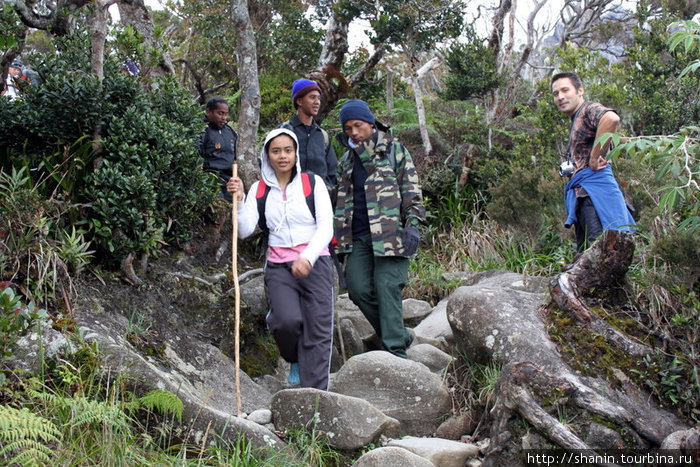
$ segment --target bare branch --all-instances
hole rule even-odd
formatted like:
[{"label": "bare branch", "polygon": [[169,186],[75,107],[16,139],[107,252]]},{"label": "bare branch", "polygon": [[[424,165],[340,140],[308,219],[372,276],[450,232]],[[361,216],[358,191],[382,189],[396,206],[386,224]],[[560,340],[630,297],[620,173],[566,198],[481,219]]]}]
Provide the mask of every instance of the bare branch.
[{"label": "bare branch", "polygon": [[384,56],[386,51],[385,46],[379,46],[374,53],[360,69],[355,73],[348,78],[348,82],[351,87],[358,83],[364,80],[368,72],[375,67]]}]

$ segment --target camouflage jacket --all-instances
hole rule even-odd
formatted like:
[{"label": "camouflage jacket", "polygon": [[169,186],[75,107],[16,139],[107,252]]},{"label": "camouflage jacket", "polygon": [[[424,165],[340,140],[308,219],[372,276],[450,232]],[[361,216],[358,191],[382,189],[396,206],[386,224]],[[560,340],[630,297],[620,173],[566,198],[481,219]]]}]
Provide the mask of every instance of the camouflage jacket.
[{"label": "camouflage jacket", "polygon": [[[349,147],[346,135],[342,133],[338,135],[339,142],[348,148],[338,165],[338,188],[335,215],[335,229],[339,253],[349,253],[352,249],[352,227],[353,205],[352,171],[355,157],[359,157],[368,174],[365,186],[367,207],[374,253],[375,256],[403,256],[403,244],[400,233],[402,229],[409,226],[418,227],[425,217],[422,195],[417,173],[411,157],[405,147],[393,139],[392,135],[380,130],[384,127],[379,125],[379,130],[353,150]],[[395,166],[387,157],[387,147],[393,143]]]}]

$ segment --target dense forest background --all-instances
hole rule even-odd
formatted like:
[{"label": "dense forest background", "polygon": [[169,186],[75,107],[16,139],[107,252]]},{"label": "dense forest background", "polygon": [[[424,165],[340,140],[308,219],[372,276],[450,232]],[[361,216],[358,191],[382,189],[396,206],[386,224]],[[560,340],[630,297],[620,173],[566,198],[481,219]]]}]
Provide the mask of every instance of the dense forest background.
[{"label": "dense forest background", "polygon": [[[4,82],[10,63],[21,57],[29,82],[19,100],[0,99],[0,281],[4,292],[0,320],[3,356],[10,356],[13,343],[33,323],[49,314],[57,321],[69,314],[74,280],[87,271],[97,275],[120,271],[136,285],[149,260],[171,248],[187,248],[216,204],[216,180],[199,169],[196,141],[204,125],[202,104],[217,94],[232,103],[231,125],[239,132],[239,157],[244,181],[256,180],[257,143],[263,134],[292,115],[291,82],[302,76],[317,80],[325,92],[321,125],[333,135],[339,131],[338,110],[344,99],[363,98],[411,151],[419,170],[428,211],[419,258],[413,263],[407,295],[436,303],[455,287],[442,273],[499,268],[535,275],[552,275],[573,258],[573,233],[563,228],[562,179],[556,174],[570,124],[552,103],[548,80],[555,71],[575,71],[582,77],[587,97],[618,110],[623,120],[612,155],[615,173],[640,223],[633,266],[628,273],[627,302],[644,317],[645,330],[665,342],[662,350],[646,363],[649,390],[688,417],[699,422],[700,377],[698,347],[700,252],[698,188],[700,145],[700,4],[692,0],[621,2],[617,1],[533,0],[524,6],[512,1],[330,0],[180,0],[153,11],[140,0],[7,0],[0,3],[0,71]],[[348,33],[351,23],[365,25],[370,47],[350,48]],[[119,71],[126,59],[139,65],[137,76]]]}]

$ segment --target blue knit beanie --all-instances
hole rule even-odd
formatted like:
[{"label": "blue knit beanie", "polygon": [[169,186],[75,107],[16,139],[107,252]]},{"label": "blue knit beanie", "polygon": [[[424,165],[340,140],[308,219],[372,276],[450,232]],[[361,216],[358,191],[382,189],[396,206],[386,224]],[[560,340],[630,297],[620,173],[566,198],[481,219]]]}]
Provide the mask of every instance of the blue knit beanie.
[{"label": "blue knit beanie", "polygon": [[340,112],[340,118],[341,126],[344,126],[347,121],[352,120],[361,120],[369,123],[373,125],[375,124],[375,118],[369,107],[367,102],[360,100],[351,100],[342,105]]},{"label": "blue knit beanie", "polygon": [[317,83],[311,80],[305,79],[298,79],[293,82],[292,86],[292,90],[291,94],[292,100],[296,109],[296,99],[300,98],[304,96],[310,92],[315,90],[321,93],[321,89]]}]

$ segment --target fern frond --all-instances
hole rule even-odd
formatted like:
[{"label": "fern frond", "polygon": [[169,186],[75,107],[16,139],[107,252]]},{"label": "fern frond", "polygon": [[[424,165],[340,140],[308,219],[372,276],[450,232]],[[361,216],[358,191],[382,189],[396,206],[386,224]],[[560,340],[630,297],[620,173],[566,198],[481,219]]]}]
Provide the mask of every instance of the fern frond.
[{"label": "fern frond", "polygon": [[184,405],[180,398],[171,392],[163,390],[153,390],[138,399],[141,404],[150,411],[156,410],[165,415],[173,414],[177,417],[179,422],[181,422],[183,411],[184,413]]},{"label": "fern frond", "polygon": [[72,428],[87,425],[96,424],[109,425],[114,429],[123,430],[128,430],[130,426],[128,416],[117,406],[111,403],[89,400],[83,397],[74,399],[75,406],[73,407],[74,415],[70,422]]},{"label": "fern frond", "polygon": [[54,423],[31,412],[27,408],[19,409],[0,405],[0,447],[0,457],[11,457],[9,464],[28,465],[37,465],[37,462],[49,463],[54,452],[54,447],[62,442],[62,432]]},{"label": "fern frond", "polygon": [[10,465],[27,465],[28,462],[23,459],[28,459],[40,461],[44,464],[48,464],[51,460],[54,450],[34,440],[26,439],[22,439],[15,442],[9,443],[0,450],[0,457],[3,457],[12,453],[18,453],[7,463]]}]

